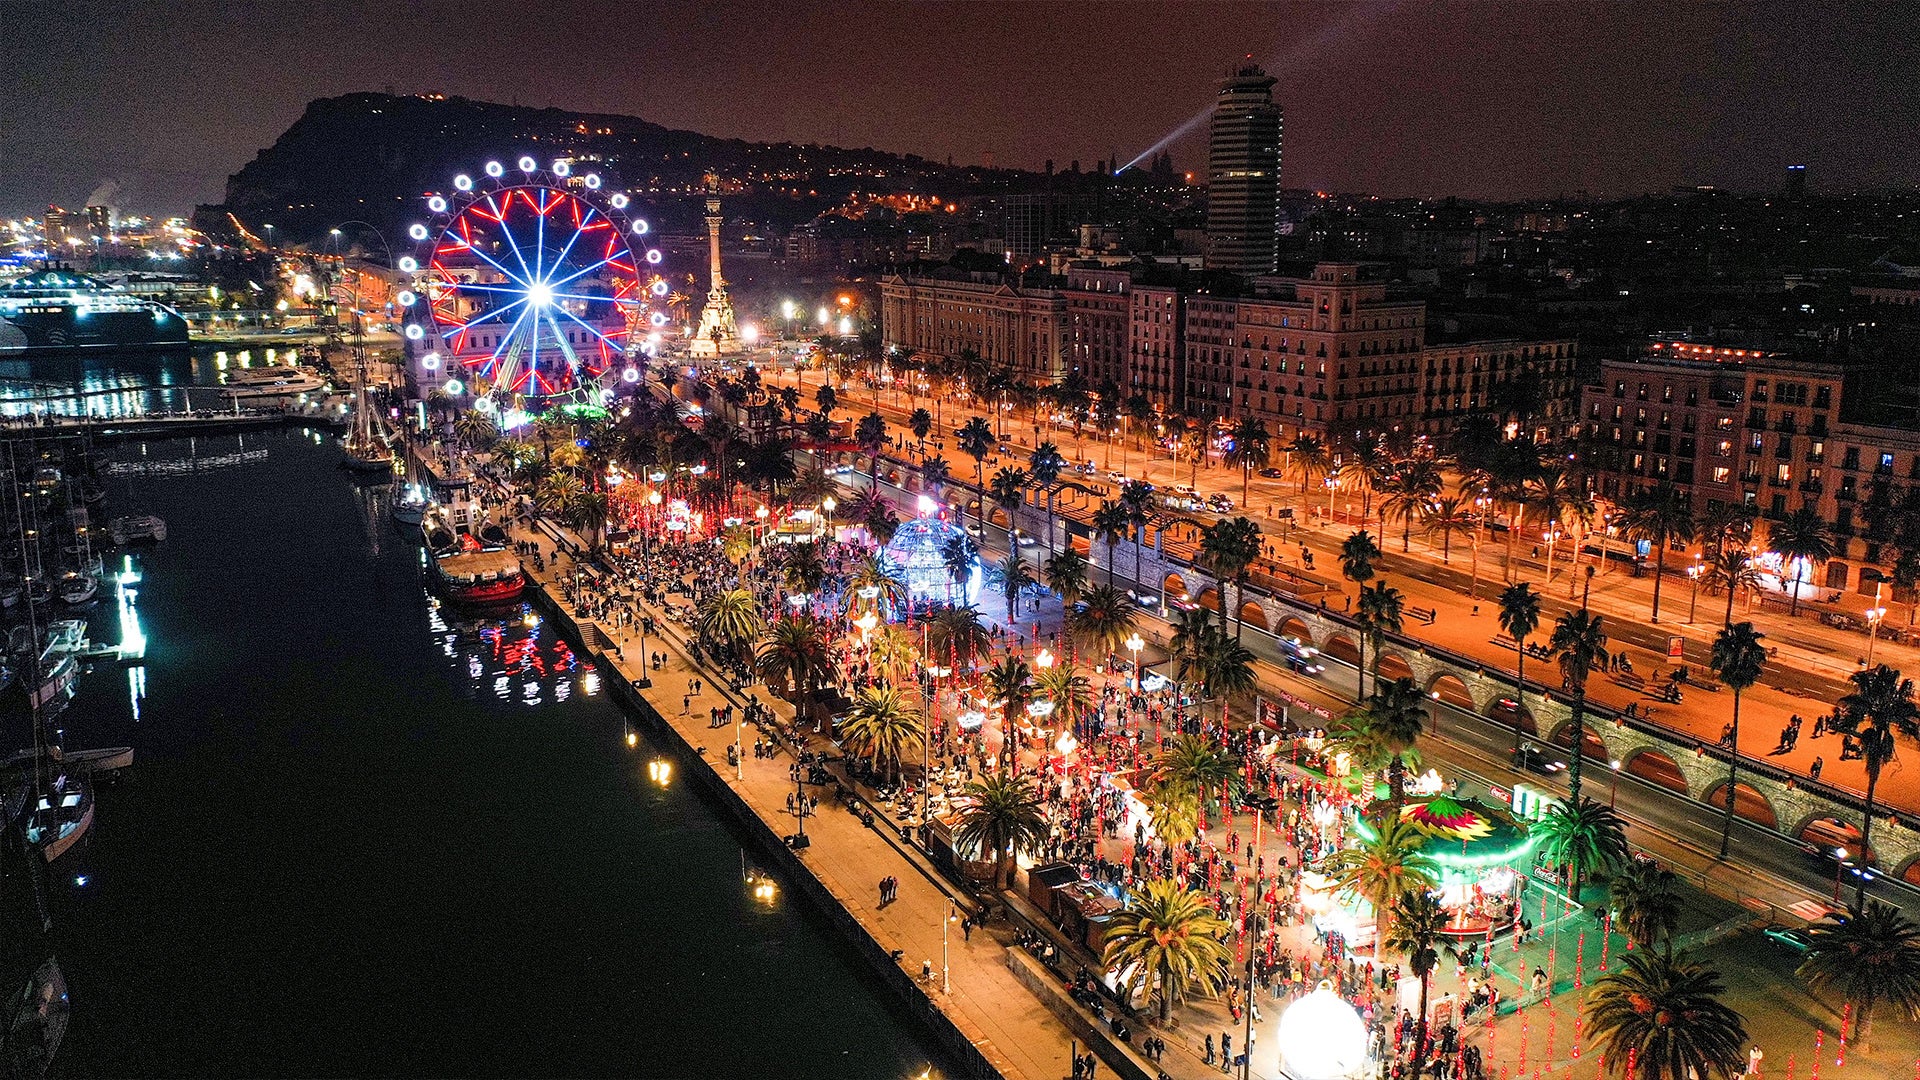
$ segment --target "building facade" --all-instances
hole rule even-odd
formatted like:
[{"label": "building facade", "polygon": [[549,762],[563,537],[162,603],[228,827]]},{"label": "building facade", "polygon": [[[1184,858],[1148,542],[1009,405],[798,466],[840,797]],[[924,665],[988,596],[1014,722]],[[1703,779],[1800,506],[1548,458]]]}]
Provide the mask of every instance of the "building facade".
[{"label": "building facade", "polygon": [[963,276],[911,278],[895,275],[883,278],[880,286],[883,341],[890,347],[951,357],[970,350],[1024,382],[1043,384],[1056,382],[1066,374],[1072,353],[1072,334],[1066,294],[1060,290],[1019,287],[1002,280],[977,280]]},{"label": "building facade", "polygon": [[1641,355],[1602,362],[1597,381],[1582,388],[1581,409],[1586,461],[1596,492],[1613,502],[1670,480],[1697,514],[1734,503],[1753,506],[1764,519],[1779,520],[1804,507],[1818,514],[1832,529],[1836,556],[1813,570],[1813,586],[1872,595],[1889,579],[1895,538],[1891,515],[1920,492],[1920,434],[1898,427],[1844,422],[1841,417],[1849,370],[1776,352],[1663,341],[1651,343]]},{"label": "building facade", "polygon": [[1282,143],[1282,111],[1271,94],[1277,80],[1250,63],[1229,74],[1221,83],[1210,129],[1207,220],[1209,268],[1251,275],[1270,273],[1275,265],[1278,220],[1277,212]]},{"label": "building facade", "polygon": [[1127,383],[1130,292],[1133,274],[1125,269],[1070,267],[1067,272],[1066,300],[1070,332],[1069,367],[1081,373],[1088,385],[1096,389],[1109,383],[1123,388]]}]

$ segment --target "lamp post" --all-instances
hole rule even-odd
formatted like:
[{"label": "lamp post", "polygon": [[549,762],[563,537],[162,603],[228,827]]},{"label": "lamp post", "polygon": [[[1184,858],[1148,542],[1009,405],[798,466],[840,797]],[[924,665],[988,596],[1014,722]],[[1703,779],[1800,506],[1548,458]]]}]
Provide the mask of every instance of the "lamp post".
[{"label": "lamp post", "polygon": [[830,495],[823,500],[821,505],[825,515],[823,520],[827,534],[831,539],[832,531],[831,517],[838,504],[834,497]]},{"label": "lamp post", "polygon": [[1132,675],[1133,687],[1137,694],[1141,688],[1142,684],[1139,666],[1139,654],[1144,645],[1144,641],[1136,631],[1128,637],[1124,643],[1131,655],[1133,667]]},{"label": "lamp post", "polygon": [[1695,554],[1694,563],[1687,571],[1688,575],[1692,580],[1692,593],[1690,602],[1688,624],[1694,623],[1699,587],[1699,583],[1703,570],[1700,554]]},{"label": "lamp post", "polygon": [[942,924],[942,971],[943,993],[951,993],[949,958],[949,931],[951,923],[955,921],[953,899],[950,897]]},{"label": "lamp post", "polygon": [[1847,847],[1841,846],[1834,849],[1836,860],[1835,882],[1833,899],[1833,903],[1838,906],[1841,902],[1841,883],[1842,875],[1849,853]]},{"label": "lamp post", "polygon": [[[1865,612],[1869,627],[1869,647],[1866,657],[1866,667],[1871,668],[1873,663],[1874,647],[1877,640],[1877,629],[1887,612],[1886,608],[1877,604]],[[1875,596],[1878,601],[1878,588]]]},{"label": "lamp post", "polygon": [[1619,773],[1623,763],[1620,759],[1612,759],[1609,763],[1612,775],[1609,804],[1610,809],[1615,807],[1617,803],[1617,793]]}]

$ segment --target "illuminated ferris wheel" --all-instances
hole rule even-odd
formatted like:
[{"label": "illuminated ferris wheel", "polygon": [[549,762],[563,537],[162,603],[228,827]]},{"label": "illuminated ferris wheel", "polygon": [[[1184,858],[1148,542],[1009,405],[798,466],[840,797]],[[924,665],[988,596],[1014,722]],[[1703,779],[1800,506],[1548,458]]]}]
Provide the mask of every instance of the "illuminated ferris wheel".
[{"label": "illuminated ferris wheel", "polygon": [[566,160],[542,169],[533,157],[521,157],[512,171],[498,161],[487,163],[480,178],[456,175],[451,194],[431,194],[425,199],[432,221],[409,226],[417,251],[400,260],[400,270],[413,276],[413,287],[397,297],[407,312],[405,336],[421,382],[500,417],[529,415],[559,404],[601,405],[612,377],[638,380],[637,358],[654,353],[667,320],[668,284],[660,272],[661,252],[646,245],[648,222],[625,214],[629,199],[622,193],[603,194],[598,174],[576,175]]}]

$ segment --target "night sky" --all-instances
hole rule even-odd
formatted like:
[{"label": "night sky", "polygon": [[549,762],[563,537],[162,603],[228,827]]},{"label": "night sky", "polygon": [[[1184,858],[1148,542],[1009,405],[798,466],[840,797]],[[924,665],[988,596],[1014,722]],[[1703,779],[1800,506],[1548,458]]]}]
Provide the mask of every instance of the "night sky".
[{"label": "night sky", "polygon": [[[175,212],[219,198],[224,180],[297,118],[308,99],[356,90],[428,91],[625,114],[717,135],[835,143],[1018,166],[1133,158],[1206,107],[1221,71],[1249,52],[1276,74],[1286,112],[1284,185],[1388,194],[1547,195],[1585,191],[1612,196],[1690,183],[1772,189],[1789,161],[1805,161],[1815,190],[1920,183],[1920,10],[1907,3],[1404,3],[1224,4],[1168,2],[1048,3],[549,3],[416,1],[0,0],[0,214],[100,199],[130,211]],[[1180,169],[1202,167],[1204,126],[1171,145]]]}]

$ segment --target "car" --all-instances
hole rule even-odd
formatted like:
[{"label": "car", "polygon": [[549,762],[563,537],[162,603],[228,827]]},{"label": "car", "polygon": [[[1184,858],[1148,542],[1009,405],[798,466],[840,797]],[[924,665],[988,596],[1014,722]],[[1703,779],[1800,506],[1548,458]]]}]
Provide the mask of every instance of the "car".
[{"label": "car", "polygon": [[1281,469],[1270,467],[1259,470],[1258,475],[1264,478],[1275,479],[1280,479],[1284,477],[1284,473]]},{"label": "car", "polygon": [[845,475],[850,475],[856,471],[856,467],[852,464],[848,463],[829,465],[824,471],[828,475],[840,476]]},{"label": "car", "polygon": [[1566,771],[1568,767],[1556,748],[1550,753],[1531,741],[1522,742],[1521,748],[1513,754],[1513,764],[1515,768],[1550,776]]},{"label": "car", "polygon": [[1820,867],[1823,873],[1843,877],[1850,884],[1861,878],[1870,883],[1879,876],[1870,865],[1862,866],[1859,861],[1858,852],[1849,847],[1851,854],[1843,858],[1835,848],[1800,840],[1796,842],[1801,851]]},{"label": "car", "polygon": [[1318,650],[1292,637],[1282,637],[1280,641],[1284,660],[1287,667],[1297,674],[1308,675],[1318,675],[1325,671],[1325,665],[1318,662]]},{"label": "car", "polygon": [[1792,952],[1805,953],[1809,951],[1812,945],[1812,939],[1803,928],[1776,926],[1767,926],[1763,931],[1764,936],[1776,944]]},{"label": "car", "polygon": [[969,520],[964,524],[964,529],[967,534],[977,539],[983,536],[981,524],[976,520]]},{"label": "car", "polygon": [[1037,539],[1031,535],[1016,529],[1012,534],[1014,540],[1020,547],[1029,547],[1037,545]]},{"label": "car", "polygon": [[1092,476],[1096,474],[1098,470],[1097,464],[1089,460],[1072,467],[1083,476]]},{"label": "car", "polygon": [[1129,478],[1123,473],[1117,470],[1107,473],[1107,479],[1113,483],[1122,485],[1128,482]]},{"label": "car", "polygon": [[1206,501],[1206,508],[1216,513],[1230,513],[1234,508],[1234,504],[1230,497],[1217,493],[1208,497]]}]

